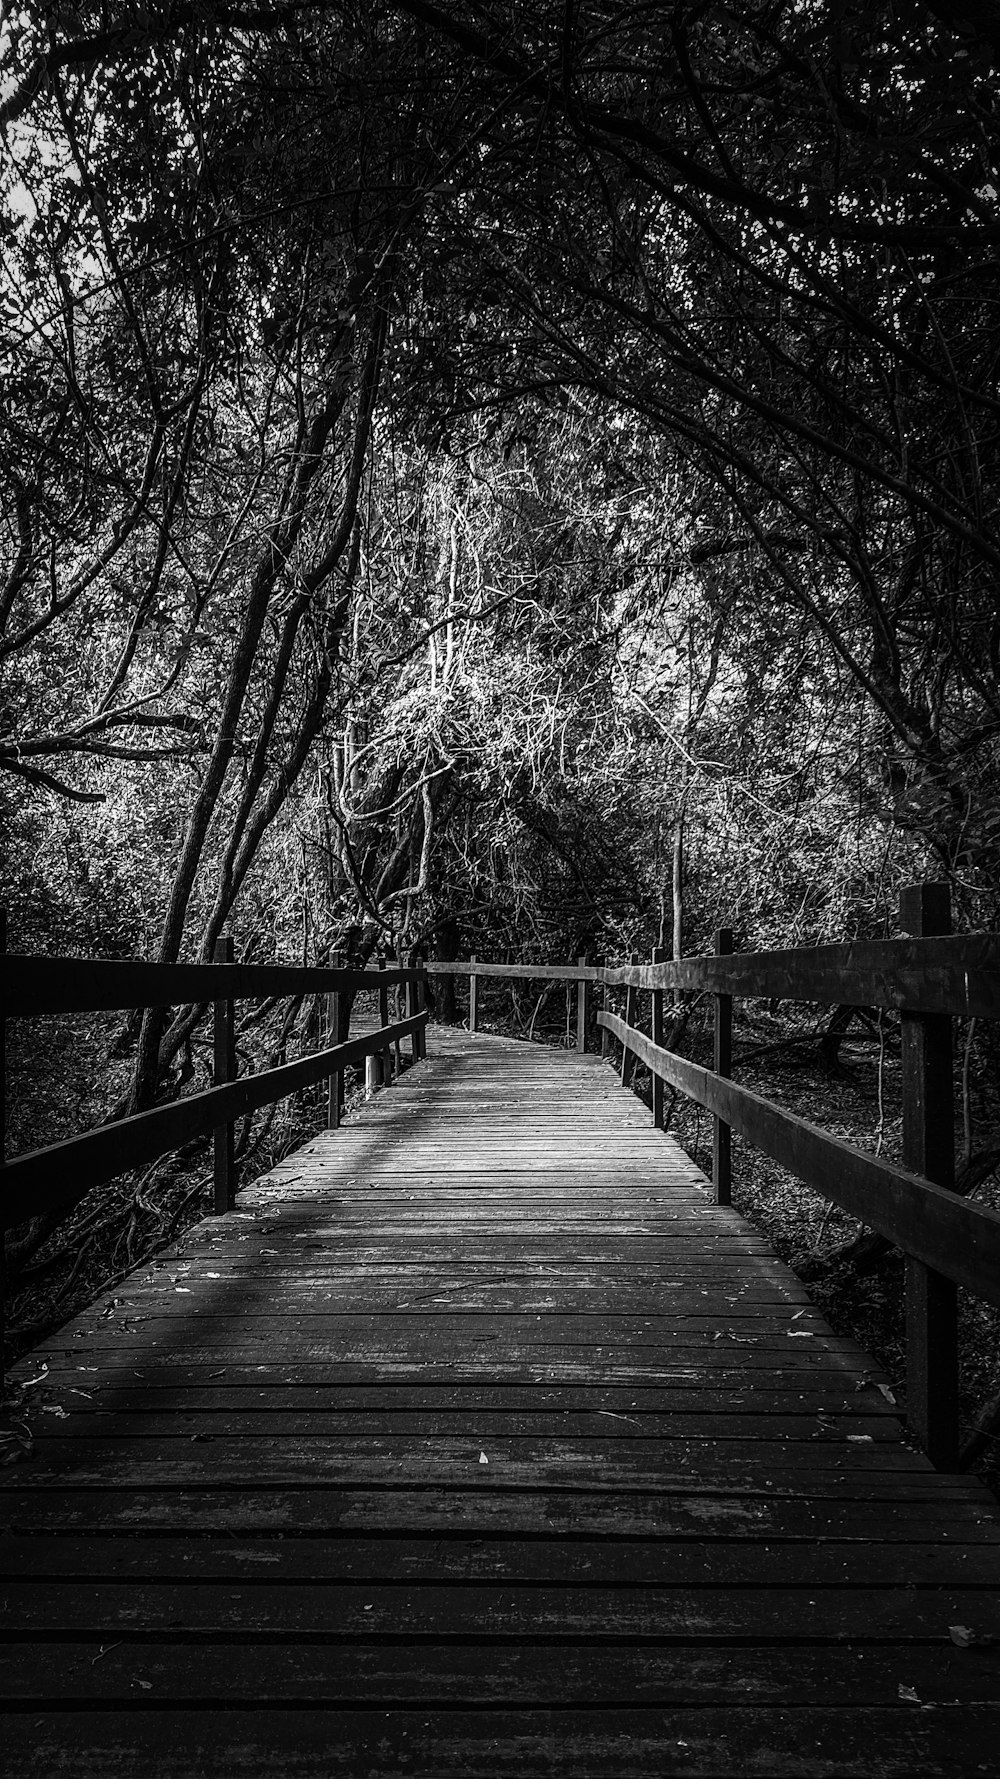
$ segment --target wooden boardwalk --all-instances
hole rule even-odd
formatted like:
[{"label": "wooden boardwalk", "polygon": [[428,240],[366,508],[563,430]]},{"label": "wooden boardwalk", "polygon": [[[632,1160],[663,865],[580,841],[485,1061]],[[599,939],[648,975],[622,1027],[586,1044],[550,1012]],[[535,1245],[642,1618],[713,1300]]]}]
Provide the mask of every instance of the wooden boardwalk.
[{"label": "wooden boardwalk", "polygon": [[588,1778],[995,1775],[1000,1769],[1000,1533],[994,1503],[973,1481],[941,1476],[907,1445],[872,1362],[826,1328],[795,1279],[738,1216],[713,1206],[701,1175],[598,1059],[431,1029],[430,1057],[336,1132],[325,1133],[242,1196],[236,1214],[206,1222],[30,1356],[18,1374],[31,1379],[33,1450],[3,1473],[6,1776],[140,1779],[440,1775],[441,1779]]}]

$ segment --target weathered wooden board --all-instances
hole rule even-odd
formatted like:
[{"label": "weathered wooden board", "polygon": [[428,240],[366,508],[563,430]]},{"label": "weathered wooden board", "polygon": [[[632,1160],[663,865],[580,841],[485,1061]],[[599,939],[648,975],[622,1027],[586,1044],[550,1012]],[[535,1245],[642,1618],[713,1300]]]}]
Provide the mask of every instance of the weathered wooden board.
[{"label": "weathered wooden board", "polygon": [[[446,1779],[661,1779],[723,1779],[752,1774],[758,1779],[955,1779],[955,1774],[989,1776],[1000,1730],[1000,1705],[969,1704],[960,1710],[899,1707],[810,1707],[805,1711],[734,1704],[720,1710],[624,1706],[521,1709],[442,1709],[430,1701],[413,1709],[344,1711],[334,1708],[287,1711],[184,1709],[148,1699],[145,1707],[126,1712],[71,1711],[41,1723],[33,1712],[12,1718],[7,1727],[7,1773],[38,1779],[71,1773],[77,1779],[136,1779],[137,1773],[163,1779],[219,1779],[219,1774],[281,1775],[283,1779],[386,1778],[419,1773]],[[137,1689],[154,1687],[139,1668],[135,1677]]]},{"label": "weathered wooden board", "polygon": [[902,1439],[891,1384],[855,1344],[832,1335],[800,1286],[734,1212],[715,1208],[696,1169],[595,1058],[432,1030],[430,1057],[341,1128],[313,1141],[242,1196],[238,1212],[201,1225],[25,1359],[18,1459],[0,1473],[0,1577],[9,1641],[2,1685],[10,1710],[4,1769],[12,1778],[251,1779],[257,1774],[477,1779],[653,1775],[916,1779],[993,1772],[1000,1725],[1000,1526],[990,1498],[974,1479],[941,1476]]}]

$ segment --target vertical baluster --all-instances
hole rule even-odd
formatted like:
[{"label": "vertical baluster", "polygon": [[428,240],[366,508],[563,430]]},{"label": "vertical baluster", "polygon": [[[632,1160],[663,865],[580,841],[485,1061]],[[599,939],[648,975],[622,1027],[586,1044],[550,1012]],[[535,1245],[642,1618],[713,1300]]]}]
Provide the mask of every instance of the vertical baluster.
[{"label": "vertical baluster", "polygon": [[[214,1208],[216,1215],[231,1211],[235,1201],[235,1127],[232,1121],[215,1127],[213,1139],[214,1179]],[[220,1085],[236,1079],[234,1003],[232,998],[214,1001],[213,1012],[214,1083]],[[212,958],[216,964],[231,964],[234,956],[233,939],[226,935],[216,939]]]},{"label": "vertical baluster", "polygon": [[[601,1010],[605,1013],[610,1012],[611,991],[607,982],[602,975],[601,984],[602,993]],[[610,1041],[610,1035],[605,1027],[601,1027],[601,1055],[602,1059],[608,1056]]]},{"label": "vertical baluster", "polygon": [[[653,1043],[662,1048],[664,1036],[664,992],[662,988],[654,987],[651,996],[651,1034]],[[652,1106],[654,1127],[661,1130],[664,1128],[664,1083],[661,1077],[654,1073],[652,1079]],[[652,962],[654,966],[665,961],[666,953],[662,947],[655,947],[652,952]]]},{"label": "vertical baluster", "polygon": [[[956,1469],[958,1454],[958,1412],[957,1292],[955,1284],[919,1261],[906,1258],[907,1422],[933,1463],[941,1469]],[[903,1117],[902,1122],[902,1157],[904,1166],[945,1187],[954,1187],[954,1093],[952,1067],[952,1021],[950,1015],[915,1013],[901,1011]],[[904,930],[922,938],[951,932],[950,894],[947,884],[927,882],[904,888],[900,894],[900,924]]]},{"label": "vertical baluster", "polygon": [[[416,985],[413,980],[408,980],[405,985],[404,996],[405,1017],[409,1020],[415,1016],[417,1009],[417,994]],[[411,1038],[411,1061],[416,1062],[418,1055],[418,1048],[417,1037],[414,1033]],[[407,968],[413,968],[415,954],[411,952],[408,956]]]},{"label": "vertical baluster", "polygon": [[[391,1045],[386,1045],[380,1056],[380,1073],[382,1085],[387,1087],[392,1081],[392,1052]],[[389,1008],[388,985],[383,983],[379,988],[379,1026],[384,1029],[389,1023]],[[378,970],[383,973],[387,967],[387,958],[381,954],[378,959]]]},{"label": "vertical baluster", "polygon": [[[394,1007],[393,1014],[394,1022],[398,1022],[402,1016],[401,993],[401,984],[396,984],[394,991]],[[395,1072],[397,1079],[402,1073],[402,1055],[401,1040],[397,1037],[394,1042],[395,1060]],[[395,968],[400,970],[404,967],[403,956],[401,950],[397,950],[394,957]]]},{"label": "vertical baluster", "polygon": [[469,998],[469,1030],[474,1034],[478,1029],[478,979],[475,968],[477,955],[473,952],[470,956]]},{"label": "vertical baluster", "polygon": [[[6,1158],[6,990],[0,994],[0,1162]],[[4,1246],[4,1232],[0,1230],[0,1353],[2,1353],[6,1334],[7,1280]],[[0,910],[0,958],[7,952],[7,916],[5,910]]]},{"label": "vertical baluster", "polygon": [[[585,1054],[587,1049],[587,1031],[589,1007],[589,982],[582,976],[577,983],[576,1014],[576,1046],[578,1053]],[[587,964],[587,957],[581,954],[578,958],[578,965],[582,970]]]},{"label": "vertical baluster", "polygon": [[[425,1006],[425,976],[421,973],[408,987],[408,1003],[414,1016],[422,1012]],[[425,1030],[422,1026],[413,1033],[411,1058],[415,1062],[422,1059],[426,1054]],[[410,967],[421,971],[422,961],[419,949],[410,953]]]},{"label": "vertical baluster", "polygon": [[[626,999],[625,1024],[630,1027],[636,1024],[639,989],[629,984]],[[635,1060],[626,1043],[623,1047],[620,1078],[623,1085],[634,1075]],[[630,955],[630,963],[632,967],[638,966],[639,952],[633,951]],[[630,1055],[632,1058],[632,1067],[628,1067]]]},{"label": "vertical baluster", "polygon": [[[713,1183],[716,1202],[720,1205],[730,1206],[732,1181],[731,1158],[731,1127],[716,1115],[713,1119]],[[713,1066],[716,1074],[725,1078],[731,1077],[732,1057],[732,1018],[733,998],[730,994],[718,993],[714,996],[714,1049]],[[729,928],[720,928],[714,934],[714,951],[717,956],[731,955],[733,948],[733,934]]]},{"label": "vertical baluster", "polygon": [[[327,1121],[330,1128],[339,1129],[344,1098],[344,1080],[343,1071],[337,1069],[328,1079],[328,1090]],[[339,990],[335,990],[327,996],[327,1036],[329,1045],[336,1046],[340,1041],[341,997]],[[340,969],[344,963],[341,954],[337,952],[331,955],[331,967]]]}]

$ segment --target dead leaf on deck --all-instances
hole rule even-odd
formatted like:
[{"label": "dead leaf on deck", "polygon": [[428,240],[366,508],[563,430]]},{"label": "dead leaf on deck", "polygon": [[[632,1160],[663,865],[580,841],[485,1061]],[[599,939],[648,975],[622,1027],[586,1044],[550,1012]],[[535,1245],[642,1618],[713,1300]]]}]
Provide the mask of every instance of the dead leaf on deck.
[{"label": "dead leaf on deck", "polygon": [[948,1627],[950,1640],[957,1648],[967,1648],[975,1646],[984,1647],[991,1646],[995,1640],[992,1634],[986,1633],[980,1633],[970,1627],[962,1625],[953,1625]]}]

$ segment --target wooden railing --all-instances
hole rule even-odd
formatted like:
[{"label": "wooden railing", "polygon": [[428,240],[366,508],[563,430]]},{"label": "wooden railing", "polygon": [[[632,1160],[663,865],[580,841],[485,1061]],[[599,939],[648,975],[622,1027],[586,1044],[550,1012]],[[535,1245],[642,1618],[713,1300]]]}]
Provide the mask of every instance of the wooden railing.
[{"label": "wooden railing", "polygon": [[[208,964],[155,964],[138,960],[104,961],[5,954],[1,961],[4,1025],[21,1018],[92,1011],[128,1011],[191,1004],[214,1008],[214,1086],[3,1162],[0,1172],[0,1227],[8,1229],[50,1210],[69,1210],[92,1188],[153,1161],[197,1137],[213,1133],[215,1211],[231,1210],[235,1194],[234,1122],[290,1094],[328,1081],[328,1117],[332,1125],[339,1124],[345,1068],[371,1057],[382,1058],[381,1079],[391,1080],[393,1050],[399,1065],[401,1040],[410,1038],[414,1060],[425,1054],[425,975],[422,966],[366,969],[279,966],[232,962],[230,941],[222,940],[217,950],[225,960]],[[237,1076],[234,1034],[234,1003],[241,999],[326,995],[327,1035],[339,1033],[341,995],[372,989],[379,991],[379,1028],[254,1075]],[[406,995],[405,1018],[389,1023],[388,990],[402,984]]]},{"label": "wooden railing", "polygon": [[440,977],[464,975],[469,977],[468,1016],[468,1029],[474,1033],[479,1029],[478,986],[480,978],[498,978],[512,980],[562,981],[569,985],[576,982],[576,1048],[582,1052],[586,1050],[591,984],[602,980],[602,969],[581,956],[576,964],[528,963],[503,963],[480,960],[473,953],[469,959],[451,961],[429,960],[424,964],[428,974]]},{"label": "wooden railing", "polygon": [[[955,1468],[958,1455],[957,1286],[1000,1306],[1000,1213],[955,1194],[953,1018],[1000,1018],[1000,938],[994,935],[952,935],[947,885],[921,884],[905,889],[900,897],[900,924],[911,937],[782,951],[733,954],[731,933],[717,932],[711,957],[604,969],[603,984],[651,994],[651,1032],[640,1030],[635,1011],[626,1020],[602,1009],[597,1023],[649,1068],[655,1080],[682,1091],[714,1115],[713,1176],[717,1202],[729,1204],[731,1189],[730,1131],[736,1131],[807,1184],[898,1246],[906,1256],[907,1418],[929,1457],[942,1468]],[[899,1011],[902,1061],[902,1163],[898,1165],[855,1147],[730,1079],[733,998],[742,996],[823,1001]],[[709,993],[715,1005],[715,1067],[704,1068],[662,1047],[664,995],[680,991]],[[662,1091],[654,1100],[656,1122],[663,1125]]]}]

